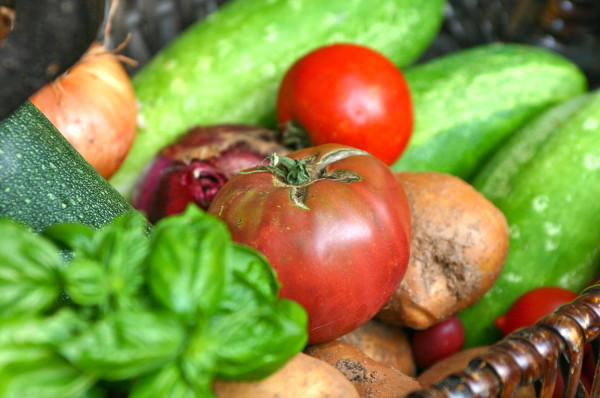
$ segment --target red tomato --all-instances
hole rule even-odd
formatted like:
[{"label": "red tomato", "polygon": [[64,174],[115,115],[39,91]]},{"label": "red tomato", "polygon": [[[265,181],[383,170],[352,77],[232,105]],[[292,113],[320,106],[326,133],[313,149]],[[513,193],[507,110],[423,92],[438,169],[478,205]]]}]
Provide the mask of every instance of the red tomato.
[{"label": "red tomato", "polygon": [[307,135],[312,145],[321,145],[327,143],[337,143],[365,150],[389,165],[396,161],[407,146],[413,127],[413,110],[409,88],[400,70],[386,57],[370,48],[353,44],[334,44],[316,49],[298,60],[286,73],[280,87],[277,102],[278,121],[282,130],[286,130],[290,122],[300,125]]},{"label": "red tomato", "polygon": [[496,326],[506,335],[520,328],[533,325],[543,317],[552,313],[561,305],[565,304],[572,301],[579,296],[577,293],[560,287],[550,286],[533,289],[517,299],[505,314],[495,319]]},{"label": "red tomato", "polygon": [[410,211],[407,196],[391,171],[383,162],[363,151],[335,144],[329,144],[294,152],[288,156],[298,162],[306,162],[309,180],[294,186],[277,173],[256,169],[233,176],[219,191],[207,211],[221,218],[229,225],[233,240],[248,245],[262,252],[272,264],[282,285],[280,295],[298,302],[307,310],[309,317],[309,343],[326,342],[341,336],[363,324],[374,316],[395,290],[405,273],[409,257]]},{"label": "red tomato", "polygon": [[451,317],[424,330],[418,330],[414,332],[411,341],[411,346],[415,360],[420,369],[424,369],[445,358],[459,351],[463,347],[465,338],[465,333],[463,325],[460,319],[456,315]]}]

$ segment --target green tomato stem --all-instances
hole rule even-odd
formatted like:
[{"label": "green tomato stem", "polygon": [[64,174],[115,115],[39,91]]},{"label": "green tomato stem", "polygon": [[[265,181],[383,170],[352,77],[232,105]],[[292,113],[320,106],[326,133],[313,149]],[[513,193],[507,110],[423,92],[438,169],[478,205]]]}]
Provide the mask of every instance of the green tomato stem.
[{"label": "green tomato stem", "polygon": [[282,177],[288,185],[298,186],[310,182],[310,176],[307,168],[307,164],[306,160],[300,159],[293,159],[275,154],[272,154],[269,158],[269,164],[265,166],[261,166],[260,169],[264,169],[272,172]]}]

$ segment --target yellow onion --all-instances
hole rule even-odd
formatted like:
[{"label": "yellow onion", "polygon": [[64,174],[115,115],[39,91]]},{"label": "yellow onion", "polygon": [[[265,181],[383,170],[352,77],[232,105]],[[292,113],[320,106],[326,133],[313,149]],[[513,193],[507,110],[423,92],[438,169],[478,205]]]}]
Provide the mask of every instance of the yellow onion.
[{"label": "yellow onion", "polygon": [[117,54],[108,50],[96,41],[85,54],[66,73],[44,86],[29,99],[44,114],[75,148],[103,177],[108,178],[119,168],[131,148],[136,132],[137,103],[131,79]]}]

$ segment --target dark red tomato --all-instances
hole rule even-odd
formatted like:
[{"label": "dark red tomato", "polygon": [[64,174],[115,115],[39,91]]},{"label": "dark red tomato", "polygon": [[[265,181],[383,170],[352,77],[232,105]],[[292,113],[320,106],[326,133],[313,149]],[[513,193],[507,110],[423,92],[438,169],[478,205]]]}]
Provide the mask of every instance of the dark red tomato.
[{"label": "dark red tomato", "polygon": [[[329,144],[293,152],[285,161],[295,163],[288,168],[281,159],[277,170],[263,168],[236,174],[219,190],[207,211],[221,218],[228,224],[234,241],[246,244],[262,252],[272,264],[282,285],[280,295],[298,302],[307,310],[309,317],[309,343],[327,342],[341,336],[363,324],[374,316],[395,290],[405,273],[409,257],[410,211],[407,196],[391,171],[383,162],[363,151],[335,144]],[[308,178],[303,181],[292,181],[294,176]]]},{"label": "dark red tomato", "polygon": [[578,297],[578,294],[570,290],[564,288],[552,286],[547,286],[534,289],[524,294],[517,299],[505,314],[495,319],[495,325],[506,335],[520,328],[533,325],[543,317],[552,313],[561,305],[568,303]]},{"label": "dark red tomato", "polygon": [[370,48],[353,44],[340,43],[318,48],[298,60],[286,73],[280,87],[277,102],[278,121],[281,129],[288,132],[290,124],[298,126],[304,131],[312,145],[320,145],[328,143],[337,143],[365,150],[389,165],[399,158],[407,145],[413,129],[413,110],[409,88],[402,73],[388,58]]},{"label": "dark red tomato", "polygon": [[457,316],[452,316],[446,320],[434,325],[427,329],[414,331],[411,340],[411,346],[415,361],[420,369],[424,369],[445,358],[459,351],[464,346],[465,334],[463,324]]}]

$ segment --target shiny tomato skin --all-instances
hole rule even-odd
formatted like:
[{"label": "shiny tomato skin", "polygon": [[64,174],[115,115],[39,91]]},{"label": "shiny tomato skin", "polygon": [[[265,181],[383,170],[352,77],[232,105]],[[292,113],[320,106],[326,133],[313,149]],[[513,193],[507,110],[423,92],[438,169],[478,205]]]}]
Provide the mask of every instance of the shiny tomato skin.
[{"label": "shiny tomato skin", "polygon": [[429,367],[437,362],[454,354],[462,349],[465,339],[465,334],[464,327],[461,320],[458,316],[454,315],[426,329],[414,331],[411,340],[411,346],[415,361],[419,368],[423,370]]},{"label": "shiny tomato skin", "polygon": [[[207,211],[221,218],[228,224],[234,241],[248,245],[262,252],[276,270],[281,286],[280,296],[297,301],[307,310],[309,317],[309,344],[330,341],[347,333],[371,319],[395,290],[405,273],[409,256],[410,212],[408,200],[404,190],[386,165],[364,151],[362,155],[352,156],[333,162],[326,167],[328,173],[337,170],[351,170],[360,176],[360,181],[344,182],[321,178],[307,186],[305,209],[290,200],[290,188],[283,185],[278,178],[267,172],[244,173],[235,175],[220,189]],[[328,153],[339,151],[343,146],[330,144],[296,151],[288,156],[292,158],[303,159],[315,154],[318,160]]]},{"label": "shiny tomato skin", "polygon": [[299,123],[305,131],[312,145],[321,145],[327,143],[337,143],[365,150],[389,165],[398,159],[408,144],[413,128],[413,111],[410,91],[402,73],[392,62],[383,55],[368,47],[347,43],[339,43],[318,48],[298,60],[286,73],[280,86],[277,101],[277,112],[280,129],[285,130],[288,122],[293,121]]},{"label": "shiny tomato skin", "polygon": [[506,335],[520,328],[533,325],[543,317],[552,313],[560,306],[570,302],[577,298],[578,294],[570,290],[556,286],[545,286],[530,290],[518,298],[511,306],[506,313],[496,318],[495,321],[496,326]]}]

